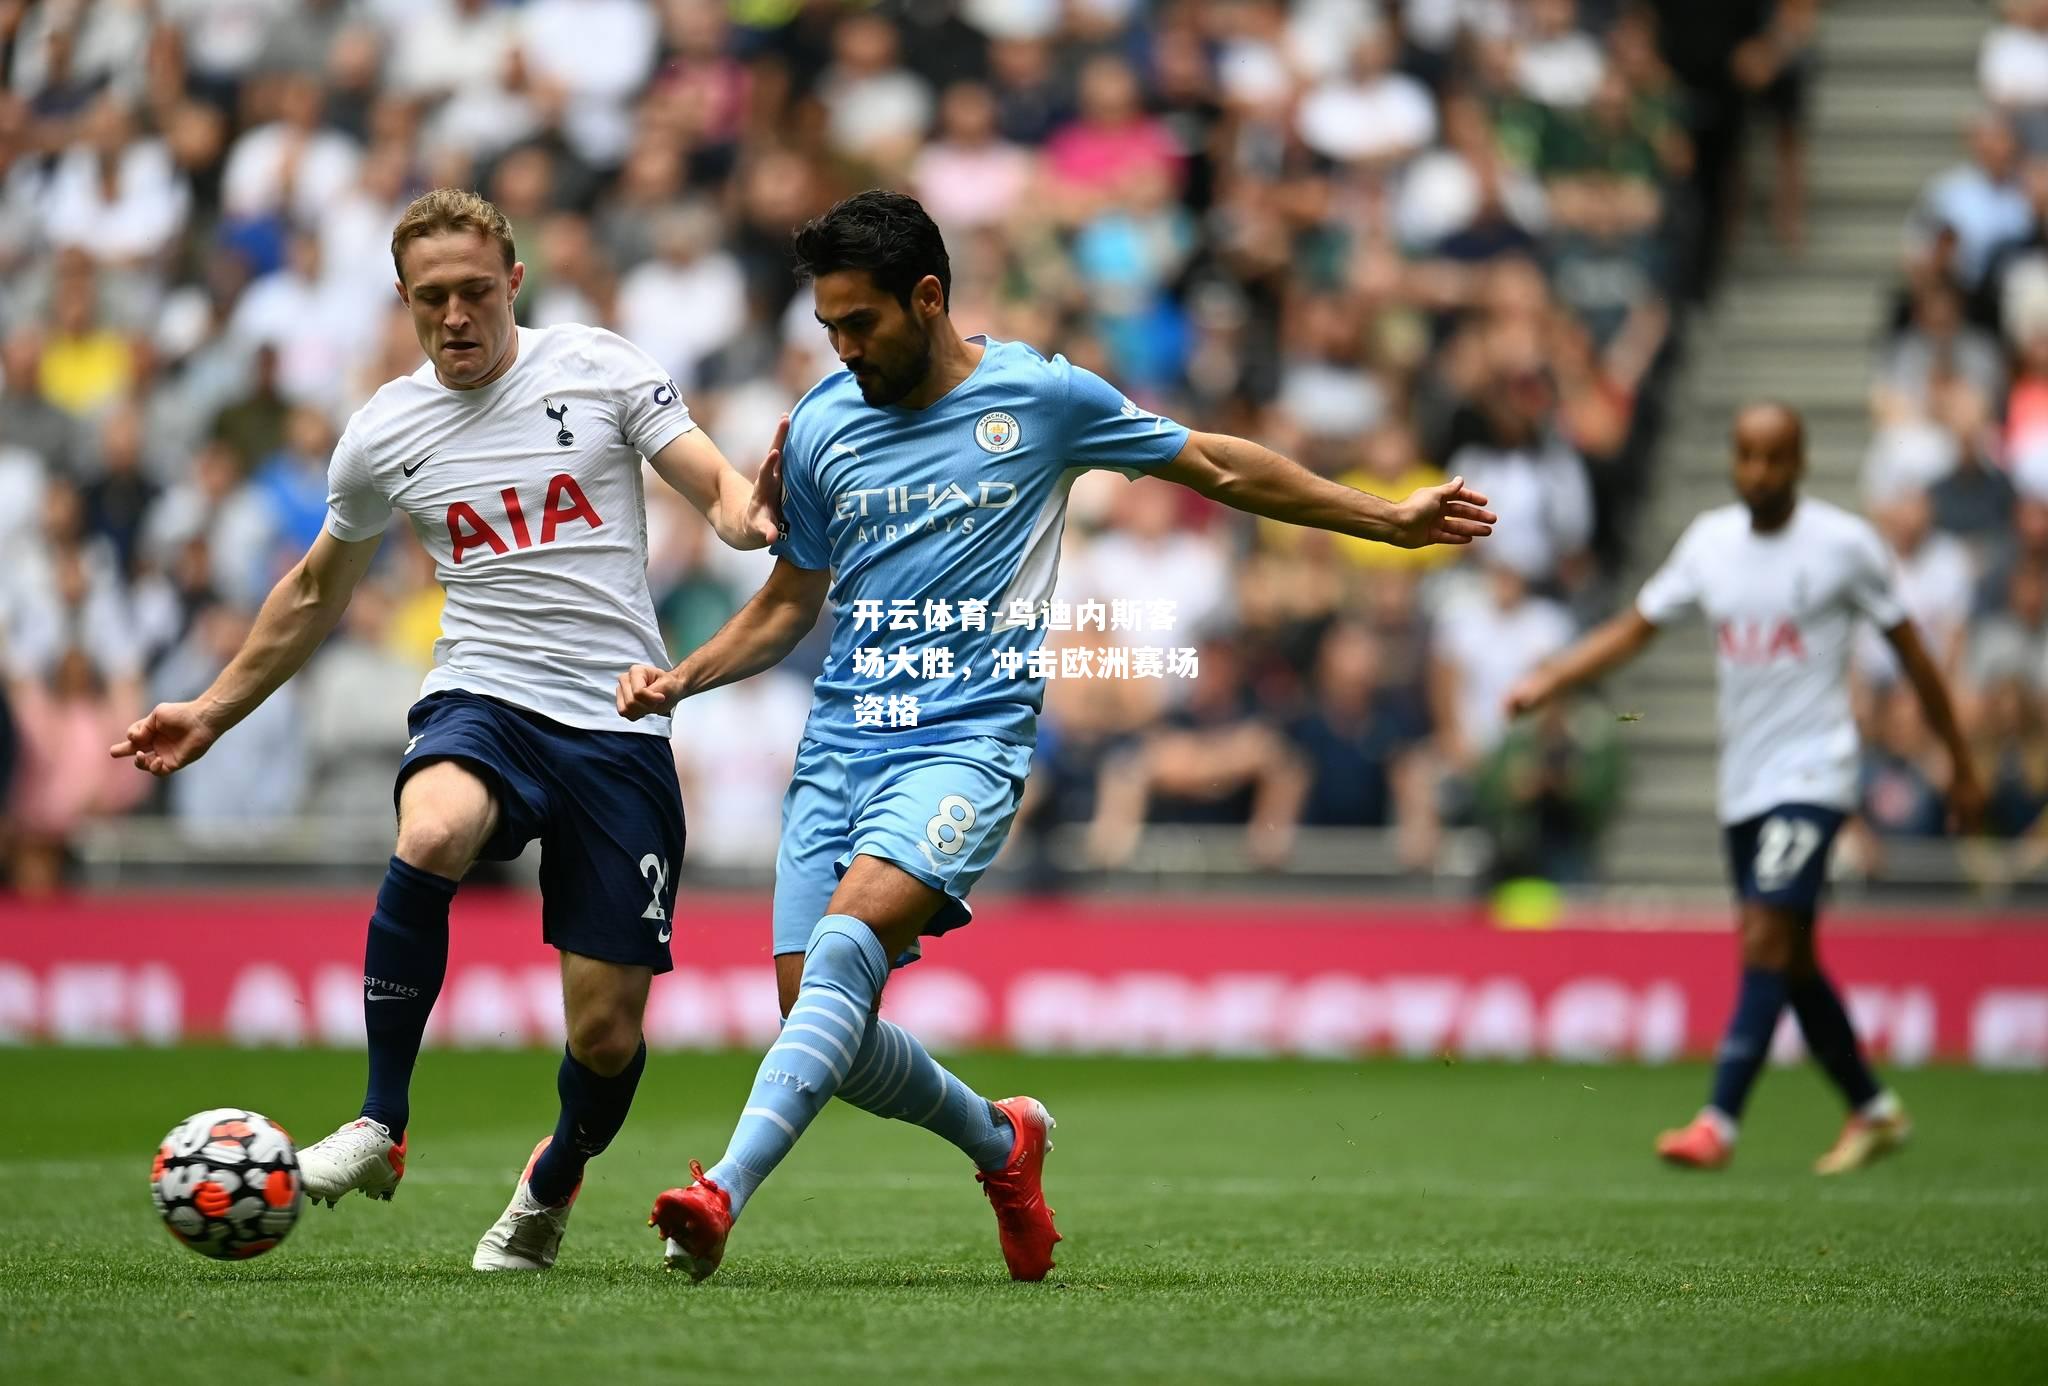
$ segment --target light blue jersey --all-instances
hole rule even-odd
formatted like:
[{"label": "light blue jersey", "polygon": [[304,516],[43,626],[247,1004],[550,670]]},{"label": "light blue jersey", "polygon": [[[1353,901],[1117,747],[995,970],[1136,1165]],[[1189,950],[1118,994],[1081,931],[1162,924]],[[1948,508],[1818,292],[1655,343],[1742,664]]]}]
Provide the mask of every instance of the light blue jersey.
[{"label": "light blue jersey", "polygon": [[[813,389],[794,410],[785,453],[785,512],[790,534],[774,550],[801,568],[833,570],[834,633],[784,806],[772,928],[776,954],[802,952],[852,858],[866,854],[894,864],[949,897],[924,930],[942,934],[972,917],[965,898],[1001,849],[1024,790],[1044,681],[1002,671],[1005,653],[1019,662],[1044,641],[1044,622],[1015,622],[1012,610],[1034,611],[1052,594],[1069,487],[1083,470],[1115,467],[1136,476],[1169,463],[1186,443],[1186,428],[1137,407],[1095,374],[1017,343],[988,342],[975,371],[943,399],[923,410],[868,405],[850,372],[837,373]],[[914,726],[875,710],[916,698]]]},{"label": "light blue jersey", "polygon": [[1084,470],[1115,467],[1136,476],[1171,462],[1187,441],[1187,428],[1140,408],[1094,373],[1016,342],[987,343],[975,371],[945,397],[924,409],[869,405],[850,372],[835,373],[810,391],[794,410],[784,454],[784,509],[790,533],[773,551],[804,569],[831,569],[836,620],[827,661],[816,683],[807,739],[846,748],[925,744],[984,736],[1027,746],[1033,742],[1044,682],[1013,670],[1044,638],[1043,622],[1013,623],[1017,610],[1035,610],[1052,595],[1070,485]]}]

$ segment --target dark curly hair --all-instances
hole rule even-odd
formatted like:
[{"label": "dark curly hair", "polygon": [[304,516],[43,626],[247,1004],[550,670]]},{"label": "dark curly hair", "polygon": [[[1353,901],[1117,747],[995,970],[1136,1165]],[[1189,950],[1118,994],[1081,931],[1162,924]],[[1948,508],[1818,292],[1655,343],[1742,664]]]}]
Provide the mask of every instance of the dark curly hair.
[{"label": "dark curly hair", "polygon": [[915,198],[885,190],[869,190],[844,199],[797,231],[793,240],[794,268],[801,281],[844,270],[866,270],[880,287],[908,308],[912,290],[927,274],[938,278],[943,306],[949,306],[951,277],[949,257],[939,229]]}]

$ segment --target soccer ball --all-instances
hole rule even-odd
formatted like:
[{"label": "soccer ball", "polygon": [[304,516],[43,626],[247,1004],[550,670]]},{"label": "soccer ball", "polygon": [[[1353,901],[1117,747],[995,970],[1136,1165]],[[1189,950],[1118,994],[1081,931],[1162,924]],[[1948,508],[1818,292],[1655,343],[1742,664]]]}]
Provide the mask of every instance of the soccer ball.
[{"label": "soccer ball", "polygon": [[194,1250],[214,1259],[247,1259],[276,1247],[295,1225],[304,1203],[295,1145],[283,1128],[258,1113],[234,1107],[200,1112],[176,1126],[162,1141],[153,1162],[151,1189],[155,1207],[173,1236]]}]

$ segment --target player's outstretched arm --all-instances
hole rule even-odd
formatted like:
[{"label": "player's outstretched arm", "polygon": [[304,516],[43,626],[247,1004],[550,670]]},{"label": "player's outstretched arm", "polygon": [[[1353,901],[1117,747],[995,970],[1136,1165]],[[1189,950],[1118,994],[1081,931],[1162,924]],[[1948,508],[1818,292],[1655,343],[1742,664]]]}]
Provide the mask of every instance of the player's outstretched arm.
[{"label": "player's outstretched arm", "polygon": [[205,692],[190,702],[160,704],[129,728],[126,738],[109,749],[115,759],[132,757],[136,766],[161,777],[197,760],[221,734],[239,722],[297,671],[337,624],[354,590],[371,563],[382,536],[346,542],[323,530],[305,556],[273,587],[241,649]]},{"label": "player's outstretched arm", "polygon": [[1605,622],[1560,655],[1514,685],[1507,697],[1506,710],[1510,718],[1534,710],[1561,693],[1595,679],[1633,659],[1654,637],[1658,628],[1633,607]]},{"label": "player's outstretched arm", "polygon": [[669,713],[681,699],[764,672],[784,659],[815,625],[829,587],[829,571],[804,569],[782,558],[758,592],[721,629],[671,671],[636,664],[620,676],[615,700],[619,713],[629,720]]},{"label": "player's outstretched arm", "polygon": [[1486,509],[1487,497],[1465,486],[1461,477],[1436,487],[1422,488],[1398,502],[1390,502],[1321,477],[1292,460],[1250,441],[1230,435],[1193,432],[1173,462],[1154,473],[1239,510],[1289,523],[1327,530],[1405,548],[1467,544],[1490,533],[1497,517]]},{"label": "player's outstretched arm", "polygon": [[669,442],[649,461],[658,475],[706,517],[721,540],[737,550],[759,549],[775,541],[782,531],[782,454],[790,419],[784,415],[756,479],[751,483],[730,463],[701,428],[690,429]]},{"label": "player's outstretched arm", "polygon": [[1950,755],[1952,769],[1947,798],[1958,829],[1974,832],[1981,820],[1987,799],[1954,711],[1945,680],[1928,653],[1913,623],[1908,619],[1885,631],[1886,640],[1891,644],[1916,695],[1930,728],[1935,732]]}]

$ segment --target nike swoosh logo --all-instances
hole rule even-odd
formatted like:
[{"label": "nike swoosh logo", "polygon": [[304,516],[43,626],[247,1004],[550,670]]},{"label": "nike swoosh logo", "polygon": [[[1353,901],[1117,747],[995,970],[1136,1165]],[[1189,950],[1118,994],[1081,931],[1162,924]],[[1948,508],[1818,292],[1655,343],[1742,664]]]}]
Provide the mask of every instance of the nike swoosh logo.
[{"label": "nike swoosh logo", "polygon": [[401,468],[403,476],[410,477],[428,462],[432,460],[435,453],[431,453],[412,466]]},{"label": "nike swoosh logo", "polygon": [[365,993],[365,1000],[369,1002],[380,1002],[407,999],[400,996],[393,994]]},{"label": "nike swoosh logo", "polygon": [[665,944],[670,941],[672,933],[670,926],[664,925],[657,935],[657,942]]}]

